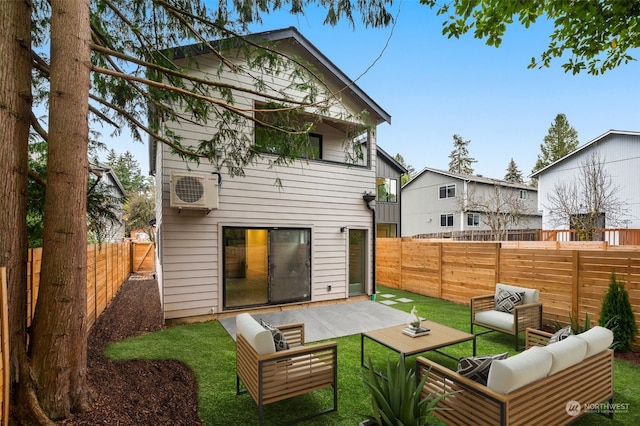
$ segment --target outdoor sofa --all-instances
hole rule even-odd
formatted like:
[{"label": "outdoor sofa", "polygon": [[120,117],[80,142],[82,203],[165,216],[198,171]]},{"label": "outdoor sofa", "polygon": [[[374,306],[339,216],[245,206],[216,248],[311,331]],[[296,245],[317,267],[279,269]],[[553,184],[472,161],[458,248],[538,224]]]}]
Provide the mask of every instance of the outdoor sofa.
[{"label": "outdoor sofa", "polygon": [[[497,331],[508,334],[513,335],[515,339],[515,349],[520,351],[519,335],[529,328],[542,329],[543,306],[539,301],[539,290],[520,287],[502,283],[496,283],[495,293],[471,298],[470,305],[470,324],[471,334],[474,334],[474,325],[490,329],[474,335],[480,335],[492,331]],[[513,297],[520,299],[514,301]]]},{"label": "outdoor sofa", "polygon": [[604,411],[612,419],[613,390],[613,352],[609,347],[614,340],[611,330],[597,326],[581,334],[569,337],[556,343],[546,345],[552,335],[538,330],[526,329],[527,350],[502,360],[494,360],[490,363],[486,386],[423,357],[418,357],[416,366],[419,376],[429,375],[423,390],[423,397],[429,394],[438,395],[448,392],[456,392],[439,402],[437,406],[442,409],[434,413],[450,425],[563,425],[571,423],[590,410]]},{"label": "outdoor sofa", "polygon": [[[333,406],[299,418],[295,422],[322,414],[337,410],[337,344],[333,342],[304,346],[304,323],[281,325],[276,327],[264,326],[247,313],[242,313],[236,317],[236,367],[237,371],[236,388],[237,394],[249,393],[258,406],[258,424],[262,424],[263,416],[263,406],[275,402],[329,387],[333,387]],[[274,339],[278,333],[282,333],[275,339],[281,342],[286,341],[286,348],[279,346],[277,351]]]}]

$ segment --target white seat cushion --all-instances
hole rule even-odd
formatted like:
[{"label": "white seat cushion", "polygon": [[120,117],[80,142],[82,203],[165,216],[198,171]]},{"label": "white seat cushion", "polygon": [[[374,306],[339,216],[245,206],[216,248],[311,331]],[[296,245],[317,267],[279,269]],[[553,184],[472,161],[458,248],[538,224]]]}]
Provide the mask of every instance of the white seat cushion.
[{"label": "white seat cushion", "polygon": [[567,338],[555,343],[547,345],[543,349],[549,352],[552,356],[552,365],[548,375],[554,374],[580,362],[584,359],[587,352],[587,343],[583,340],[574,335],[567,336]]},{"label": "white seat cushion", "polygon": [[587,344],[587,349],[585,357],[586,358],[590,357],[599,353],[610,347],[613,342],[613,332],[605,327],[597,326],[575,336],[584,340]]},{"label": "white seat cushion", "polygon": [[496,294],[498,293],[498,289],[501,288],[513,292],[523,292],[525,293],[524,297],[523,304],[537,303],[539,300],[539,290],[535,289],[526,288],[500,283],[496,283]]},{"label": "white seat cushion", "polygon": [[552,365],[552,354],[540,347],[534,347],[504,360],[494,360],[491,365],[487,382],[487,387],[503,394],[507,394],[536,381],[547,377]]},{"label": "white seat cushion", "polygon": [[271,354],[276,352],[274,341],[271,331],[267,330],[261,325],[248,313],[241,313],[236,318],[236,333],[241,334],[259,355],[264,355]]},{"label": "white seat cushion", "polygon": [[505,330],[513,331],[514,327],[514,315],[505,312],[501,312],[494,310],[489,311],[483,311],[475,313],[475,322],[479,322],[482,323]]}]

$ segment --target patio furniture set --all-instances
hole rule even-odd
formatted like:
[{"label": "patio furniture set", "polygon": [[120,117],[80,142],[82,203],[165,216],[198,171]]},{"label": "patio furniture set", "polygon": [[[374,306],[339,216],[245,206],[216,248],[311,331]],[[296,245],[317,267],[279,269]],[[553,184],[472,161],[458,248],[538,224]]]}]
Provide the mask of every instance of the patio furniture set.
[{"label": "patio furniture set", "polygon": [[[613,400],[613,351],[609,349],[613,341],[613,333],[600,326],[576,336],[567,336],[568,330],[552,335],[542,331],[542,305],[539,301],[539,291],[498,283],[495,294],[471,299],[471,334],[430,321],[422,321],[421,326],[431,330],[425,336],[413,337],[403,333],[404,325],[361,333],[361,364],[364,368],[365,341],[370,340],[399,353],[401,358],[430,351],[439,351],[444,347],[468,341],[473,341],[473,356],[465,359],[465,367],[454,371],[421,356],[416,359],[416,369],[420,377],[428,375],[422,395],[452,393],[438,403],[437,416],[451,425],[488,425],[569,424],[594,407],[611,407]],[[258,406],[258,421],[262,425],[263,405],[329,387],[333,387],[333,403],[331,407],[295,420],[299,421],[337,410],[337,347],[335,342],[304,346],[304,324],[279,325],[261,324],[247,313],[237,315],[237,394],[249,392]],[[507,354],[476,357],[476,337],[490,331],[499,331],[515,336],[515,347],[519,349],[519,334],[525,332],[525,350],[507,359]],[[474,325],[489,329],[474,334]],[[604,410],[611,418],[613,412]]]}]

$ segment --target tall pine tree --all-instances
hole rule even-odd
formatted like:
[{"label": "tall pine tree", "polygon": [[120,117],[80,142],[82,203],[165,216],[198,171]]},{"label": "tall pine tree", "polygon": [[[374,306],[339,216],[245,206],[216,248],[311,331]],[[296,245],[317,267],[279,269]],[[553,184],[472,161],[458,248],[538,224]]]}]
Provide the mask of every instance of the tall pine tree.
[{"label": "tall pine tree", "polygon": [[540,145],[541,151],[532,170],[533,173],[547,166],[557,160],[563,157],[575,149],[578,145],[578,133],[569,123],[565,115],[561,113],[556,116],[554,121],[549,128],[548,133],[544,138],[544,142]]},{"label": "tall pine tree", "polygon": [[478,161],[469,156],[468,146],[471,140],[464,140],[458,134],[453,135],[454,143],[454,149],[449,156],[450,160],[449,165],[449,171],[464,174],[472,175],[475,172],[471,165]]},{"label": "tall pine tree", "polygon": [[507,170],[507,172],[504,178],[505,181],[516,183],[522,183],[524,182],[522,174],[515,162],[513,158],[511,158]]},{"label": "tall pine tree", "polygon": [[406,163],[405,159],[403,157],[400,153],[397,153],[393,158],[400,164],[407,169],[407,173],[403,174],[401,177],[401,185],[403,185],[407,183],[415,174],[415,168],[412,166]]}]

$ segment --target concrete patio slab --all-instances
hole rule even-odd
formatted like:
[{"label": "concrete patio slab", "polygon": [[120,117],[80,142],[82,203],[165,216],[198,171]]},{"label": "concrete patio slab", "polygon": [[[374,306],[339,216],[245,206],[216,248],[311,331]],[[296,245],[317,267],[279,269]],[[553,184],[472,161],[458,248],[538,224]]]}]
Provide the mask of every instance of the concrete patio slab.
[{"label": "concrete patio slab", "polygon": [[[405,324],[407,317],[407,313],[398,310],[373,301],[361,301],[314,307],[268,313],[252,314],[254,318],[258,320],[262,319],[274,325],[302,322],[305,324],[305,342],[311,342],[336,338],[392,326]],[[221,324],[234,340],[236,331],[235,317],[220,319]]]}]

